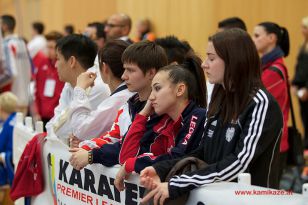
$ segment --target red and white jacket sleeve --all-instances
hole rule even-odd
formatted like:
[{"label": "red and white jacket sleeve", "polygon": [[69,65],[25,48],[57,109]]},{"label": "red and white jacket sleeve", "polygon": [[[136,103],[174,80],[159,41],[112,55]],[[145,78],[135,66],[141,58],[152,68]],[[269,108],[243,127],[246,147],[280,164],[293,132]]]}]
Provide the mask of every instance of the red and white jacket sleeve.
[{"label": "red and white jacket sleeve", "polygon": [[91,150],[93,149],[102,147],[105,144],[112,144],[119,141],[121,137],[120,130],[119,119],[122,113],[123,113],[123,109],[120,109],[118,112],[117,116],[112,126],[110,131],[109,131],[103,135],[97,138],[92,138],[94,139],[82,141],[78,146],[86,150]]}]

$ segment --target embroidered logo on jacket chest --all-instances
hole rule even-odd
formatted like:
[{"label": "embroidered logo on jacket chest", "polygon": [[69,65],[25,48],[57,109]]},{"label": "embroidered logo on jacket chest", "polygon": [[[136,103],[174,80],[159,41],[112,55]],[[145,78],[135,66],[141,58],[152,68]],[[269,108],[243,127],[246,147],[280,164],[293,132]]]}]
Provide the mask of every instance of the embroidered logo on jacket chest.
[{"label": "embroidered logo on jacket chest", "polygon": [[235,128],[233,127],[229,127],[226,132],[226,139],[229,143],[233,138],[235,133]]}]

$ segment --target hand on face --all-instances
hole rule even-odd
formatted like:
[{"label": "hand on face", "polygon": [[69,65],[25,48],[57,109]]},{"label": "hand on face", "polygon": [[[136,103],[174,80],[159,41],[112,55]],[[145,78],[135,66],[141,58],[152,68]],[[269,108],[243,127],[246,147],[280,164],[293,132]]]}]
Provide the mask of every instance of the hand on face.
[{"label": "hand on face", "polygon": [[83,72],[85,73],[81,73],[77,78],[77,81],[76,86],[81,88],[85,90],[86,89],[91,86],[94,86],[94,82],[97,76],[96,73],[90,72]]},{"label": "hand on face", "polygon": [[150,100],[147,100],[147,102],[143,109],[141,110],[139,114],[147,117],[153,114],[154,113],[154,109]]},{"label": "hand on face", "polygon": [[72,154],[69,160],[70,164],[75,168],[73,169],[80,170],[85,167],[85,166],[89,164],[88,161],[88,151],[81,148],[72,148],[68,150],[72,153]]}]

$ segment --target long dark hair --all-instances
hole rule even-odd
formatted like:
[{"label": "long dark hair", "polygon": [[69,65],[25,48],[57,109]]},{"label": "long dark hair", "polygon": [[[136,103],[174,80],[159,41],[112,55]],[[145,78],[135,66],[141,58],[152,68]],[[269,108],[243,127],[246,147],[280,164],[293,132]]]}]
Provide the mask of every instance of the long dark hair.
[{"label": "long dark hair", "polygon": [[204,108],[207,106],[206,99],[207,92],[204,73],[202,68],[201,66],[202,60],[197,56],[193,54],[189,54],[191,55],[187,56],[183,63],[183,64],[178,65],[178,64],[169,65],[164,67],[160,69],[160,71],[164,71],[168,72],[169,76],[169,78],[173,84],[178,84],[176,83],[183,82],[187,87],[187,95],[189,100],[192,100],[196,102],[199,106]]},{"label": "long dark hair", "polygon": [[289,35],[287,29],[283,27],[281,27],[277,24],[272,22],[261,22],[263,23],[259,23],[258,26],[262,26],[267,33],[270,34],[272,33],[276,35],[277,39],[277,41],[276,45],[280,46],[280,47],[284,53],[284,57],[287,57],[289,53],[290,44],[289,39]]},{"label": "long dark hair", "polygon": [[208,117],[217,114],[220,110],[220,115],[222,116],[224,123],[230,122],[237,119],[239,115],[245,108],[258,88],[262,87],[261,77],[260,60],[254,43],[246,31],[241,30],[243,29],[234,28],[217,33],[209,38],[209,39],[213,44],[217,54],[225,63],[224,80],[223,85],[217,84],[214,88],[210,105],[209,104]]}]

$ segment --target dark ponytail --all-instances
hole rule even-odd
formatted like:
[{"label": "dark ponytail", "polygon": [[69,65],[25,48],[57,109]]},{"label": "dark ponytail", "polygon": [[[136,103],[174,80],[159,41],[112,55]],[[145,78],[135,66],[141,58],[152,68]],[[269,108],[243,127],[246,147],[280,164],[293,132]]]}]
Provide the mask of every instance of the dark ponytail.
[{"label": "dark ponytail", "polygon": [[197,56],[191,53],[185,58],[185,59],[182,65],[188,70],[192,73],[196,81],[195,80],[196,91],[192,92],[190,92],[191,97],[195,96],[196,100],[197,103],[202,107],[206,107],[207,103],[206,95],[207,96],[206,82],[204,72],[201,66],[202,62],[202,60]]},{"label": "dark ponytail", "polygon": [[116,78],[121,79],[121,77],[124,71],[123,64],[121,60],[122,55],[125,50],[129,45],[129,44],[124,41],[120,40],[110,40],[112,41],[107,41],[107,42],[104,46],[99,52],[98,54],[99,58],[99,67],[101,68],[103,62],[107,64],[109,67],[112,73]]},{"label": "dark ponytail", "polygon": [[285,27],[281,27],[282,33],[282,35],[281,40],[279,44],[285,55],[283,56],[286,57],[289,55],[290,44],[289,39],[289,34],[286,28]]},{"label": "dark ponytail", "polygon": [[289,35],[287,29],[283,27],[281,27],[277,24],[272,22],[265,22],[258,24],[258,25],[263,27],[268,34],[274,33],[277,37],[277,41],[276,45],[279,45],[282,50],[284,53],[284,57],[287,57],[289,54],[290,44],[289,39]]},{"label": "dark ponytail", "polygon": [[161,71],[165,71],[169,72],[169,79],[171,79],[171,82],[175,84],[182,82],[187,86],[188,99],[191,100],[195,101],[200,107],[204,107],[204,109],[207,105],[206,100],[207,91],[205,78],[203,70],[201,66],[202,60],[197,56],[192,54],[188,56],[184,60],[183,64],[177,65],[169,65],[164,67],[159,70]]}]

